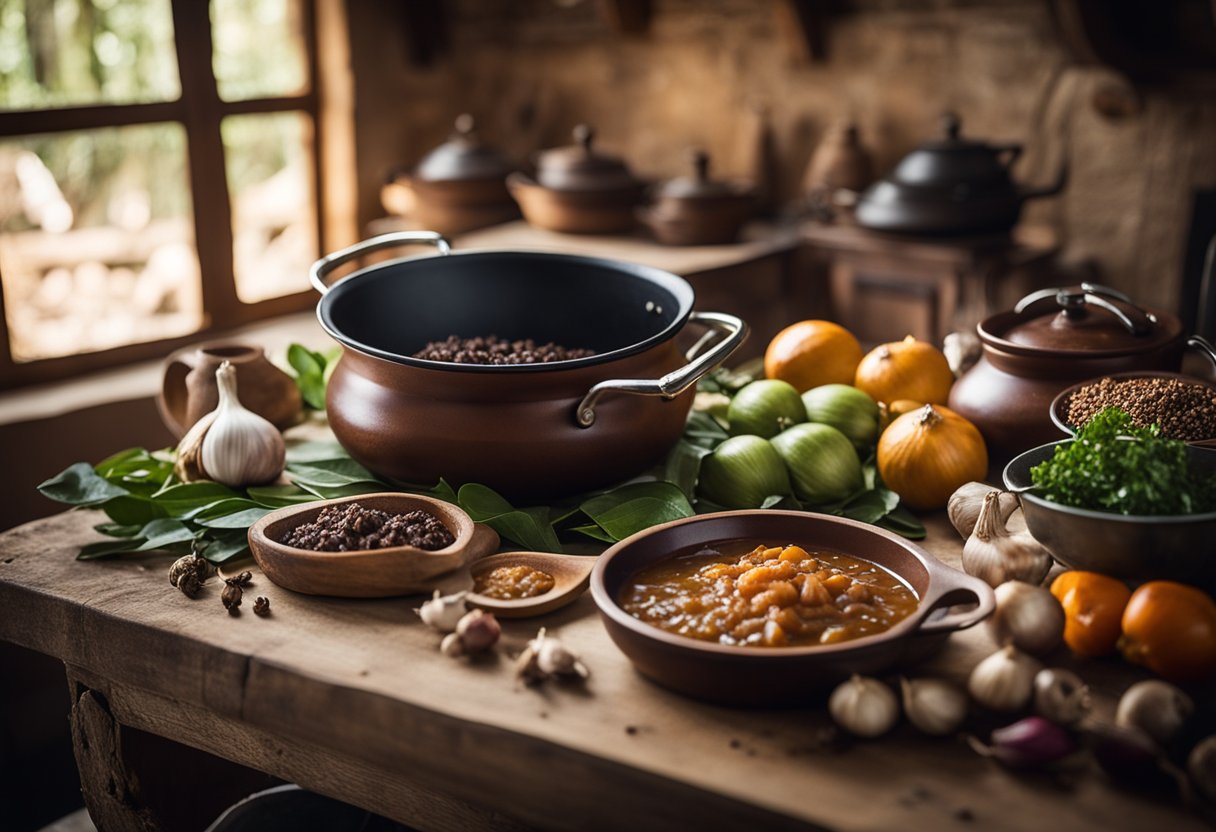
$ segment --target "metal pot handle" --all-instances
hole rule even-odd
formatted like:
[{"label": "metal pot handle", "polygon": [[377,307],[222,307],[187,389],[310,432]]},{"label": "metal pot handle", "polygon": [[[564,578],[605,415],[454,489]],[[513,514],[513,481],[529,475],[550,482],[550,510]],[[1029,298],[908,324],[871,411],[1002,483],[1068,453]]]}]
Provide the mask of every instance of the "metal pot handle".
[{"label": "metal pot handle", "polygon": [[690,351],[688,364],[656,380],[642,379],[611,379],[596,383],[582,399],[576,408],[576,422],[580,427],[587,428],[594,424],[596,418],[595,405],[604,393],[617,392],[660,397],[668,399],[678,396],[694,384],[706,373],[722,362],[740,346],[748,334],[748,326],[740,318],[722,313],[693,311],[688,320],[728,334],[702,354],[695,355],[706,342],[704,338]]},{"label": "metal pot handle", "polygon": [[325,295],[331,287],[326,283],[326,278],[337,268],[361,256],[385,249],[407,245],[426,244],[434,245],[440,256],[450,254],[451,246],[447,239],[440,234],[429,231],[404,231],[383,234],[360,242],[320,258],[310,267],[309,276],[311,284],[320,294]]}]

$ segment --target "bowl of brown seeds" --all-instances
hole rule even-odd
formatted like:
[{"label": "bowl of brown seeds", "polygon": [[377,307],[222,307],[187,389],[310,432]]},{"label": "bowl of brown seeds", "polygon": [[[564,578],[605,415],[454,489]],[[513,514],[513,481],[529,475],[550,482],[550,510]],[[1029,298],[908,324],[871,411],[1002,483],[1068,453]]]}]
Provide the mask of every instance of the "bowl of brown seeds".
[{"label": "bowl of brown seeds", "polygon": [[1109,375],[1078,383],[1060,392],[1050,404],[1050,416],[1054,424],[1067,434],[1072,435],[1103,408],[1114,406],[1126,411],[1136,425],[1144,427],[1158,423],[1164,436],[1203,446],[1216,446],[1216,386],[1199,378],[1182,374],[1158,371],[1137,371]]}]

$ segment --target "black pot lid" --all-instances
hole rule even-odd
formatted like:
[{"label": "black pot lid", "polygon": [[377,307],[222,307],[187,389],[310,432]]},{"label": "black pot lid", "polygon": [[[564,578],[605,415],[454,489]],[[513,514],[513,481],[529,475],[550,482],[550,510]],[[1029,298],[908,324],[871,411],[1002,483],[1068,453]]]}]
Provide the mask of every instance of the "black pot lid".
[{"label": "black pot lid", "polygon": [[420,161],[415,170],[416,178],[426,181],[441,181],[503,178],[514,168],[492,147],[477,140],[474,118],[468,114],[462,114],[456,119],[454,131],[446,142],[435,148]]},{"label": "black pot lid", "polygon": [[1020,145],[992,145],[985,142],[962,138],[961,133],[961,121],[956,114],[946,113],[942,118],[942,137],[926,142],[902,159],[887,179],[896,186],[922,190],[930,194],[953,194],[960,187],[976,192],[1007,192],[1012,199],[1017,197],[1007,168],[1020,153]]},{"label": "black pot lid", "polygon": [[573,131],[574,144],[541,152],[537,159],[537,182],[545,187],[561,190],[605,190],[636,187],[641,184],[632,174],[626,164],[618,157],[597,152],[592,148],[596,132],[589,125],[579,124]]},{"label": "black pot lid", "polygon": [[1048,356],[1053,354],[1126,355],[1153,351],[1182,336],[1182,322],[1170,313],[1138,306],[1125,294],[1097,284],[1084,283],[1076,286],[1040,290],[1024,297],[1013,310],[994,315],[979,324],[978,333],[985,343],[1006,351],[1023,355]]}]

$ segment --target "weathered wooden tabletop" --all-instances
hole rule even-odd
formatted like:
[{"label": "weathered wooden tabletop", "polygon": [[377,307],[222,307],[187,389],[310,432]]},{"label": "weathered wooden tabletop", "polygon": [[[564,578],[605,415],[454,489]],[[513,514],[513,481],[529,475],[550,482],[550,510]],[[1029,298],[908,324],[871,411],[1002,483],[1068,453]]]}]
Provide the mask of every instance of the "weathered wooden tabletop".
[{"label": "weathered wooden tabletop", "polygon": [[[977,755],[959,738],[925,738],[905,723],[880,740],[852,743],[824,742],[831,723],[820,700],[791,710],[759,711],[710,706],[667,691],[640,677],[607,637],[589,595],[563,610],[533,621],[504,622],[504,637],[493,657],[475,662],[445,658],[436,650],[439,639],[411,612],[420,599],[340,600],[296,595],[258,576],[239,618],[225,614],[214,578],[197,600],[187,598],[166,583],[170,556],[87,562],[73,559],[79,544],[93,540],[97,512],[77,511],[31,523],[0,535],[0,638],[63,659],[76,696],[76,723],[100,707],[118,724],[158,734],[398,819],[421,829],[522,828],[633,829],[1116,829],[1204,829],[1202,821],[1173,798],[1135,795],[1113,785],[1096,769],[1083,769],[1066,778],[1013,773]],[[541,623],[582,654],[593,675],[585,684],[520,685],[514,678],[512,659]],[[954,635],[939,656],[915,672],[961,678],[995,646],[984,626]],[[1075,667],[1099,692],[1099,711],[1109,715],[1118,692],[1141,674],[1114,658]],[[957,566],[961,543],[942,515],[928,516],[927,550]],[[251,612],[252,593],[270,597],[273,615],[260,619]],[[1065,651],[1051,663],[1071,662]]]}]

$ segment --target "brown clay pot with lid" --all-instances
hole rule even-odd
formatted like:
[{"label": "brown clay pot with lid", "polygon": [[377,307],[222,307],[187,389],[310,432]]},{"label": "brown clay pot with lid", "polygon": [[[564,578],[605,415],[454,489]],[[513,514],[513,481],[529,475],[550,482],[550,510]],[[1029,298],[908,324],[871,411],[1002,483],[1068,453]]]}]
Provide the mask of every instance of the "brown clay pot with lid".
[{"label": "brown clay pot with lid", "polygon": [[1055,182],[1046,187],[1032,188],[1018,185],[1012,179],[1009,169],[1022,153],[1022,146],[1017,144],[995,145],[961,137],[961,120],[952,112],[942,117],[943,136],[920,146],[902,159],[891,173],[865,190],[858,201],[855,213],[857,224],[874,231],[937,235],[958,235],[1007,232],[1016,224],[1025,201],[1059,193],[1067,182],[1067,169],[1062,165]]},{"label": "brown clay pot with lid", "polygon": [[428,153],[410,174],[395,177],[393,184],[408,188],[413,194],[411,216],[423,227],[449,235],[508,221],[520,214],[506,187],[505,176],[515,168],[495,148],[479,140],[473,116],[463,113],[455,122],[455,128],[448,140]]},{"label": "brown clay pot with lid", "polygon": [[704,245],[732,243],[736,240],[743,225],[756,209],[756,200],[753,188],[739,183],[711,179],[709,175],[710,157],[705,151],[697,150],[689,154],[693,175],[668,181],[657,189],[654,206],[638,209],[638,217],[648,227],[659,242],[669,245]]},{"label": "brown clay pot with lid", "polygon": [[620,158],[598,152],[593,147],[595,132],[589,125],[578,125],[574,131],[575,144],[543,151],[538,156],[536,178],[516,170],[507,177],[506,184],[528,222],[537,228],[570,233],[617,233],[631,231],[635,224],[634,209],[642,202],[646,183],[636,178]]},{"label": "brown clay pot with lid", "polygon": [[1181,321],[1169,312],[1140,307],[1123,294],[1103,286],[1085,283],[1077,286],[1041,290],[1025,297],[1011,310],[988,317],[976,327],[983,351],[980,360],[953,385],[947,406],[977,425],[986,440],[992,465],[1002,465],[1021,451],[1062,438],[1052,421],[1049,407],[1057,394],[1075,383],[1110,374],[1135,370],[1179,370],[1186,342]]}]

